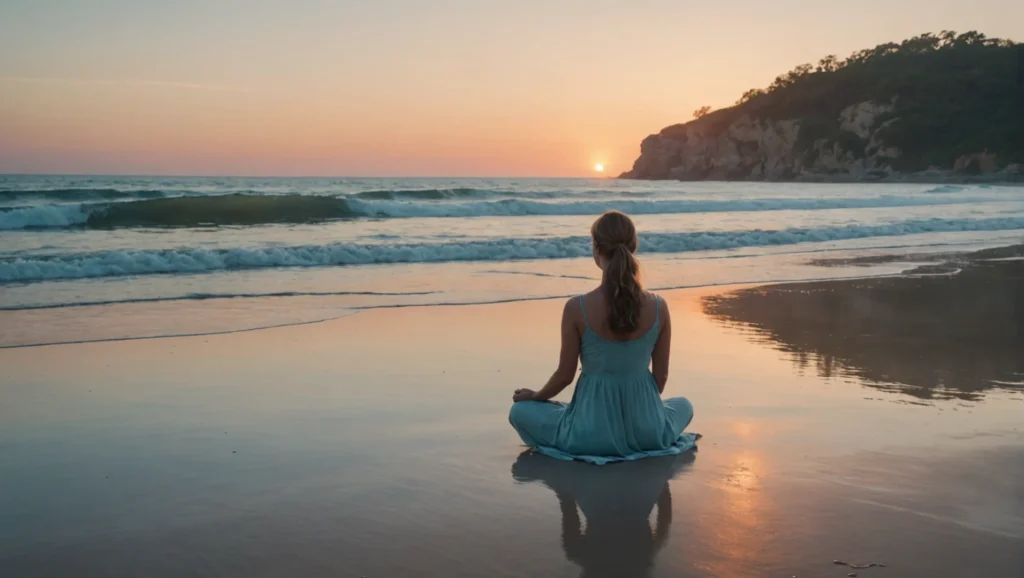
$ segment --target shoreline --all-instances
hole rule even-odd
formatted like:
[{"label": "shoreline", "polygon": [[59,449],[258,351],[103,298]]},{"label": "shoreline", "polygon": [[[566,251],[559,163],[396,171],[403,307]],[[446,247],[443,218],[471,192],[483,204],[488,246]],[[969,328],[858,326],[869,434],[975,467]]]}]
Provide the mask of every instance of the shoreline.
[{"label": "shoreline", "polygon": [[[807,264],[827,270],[832,267],[855,267],[902,263],[914,263],[915,267],[896,272],[879,272],[860,275],[832,276],[808,278],[749,280],[652,287],[650,291],[667,294],[684,291],[719,288],[718,295],[724,296],[746,288],[755,289],[796,284],[815,284],[880,279],[893,279],[929,276],[946,276],[958,273],[965,264],[984,259],[1013,259],[1024,256],[1024,244],[1012,244],[976,251],[960,251],[936,253],[891,253],[845,258],[808,258]],[[217,336],[326,323],[340,319],[377,310],[435,308],[453,308],[497,305],[568,299],[579,293],[506,298],[480,301],[464,301],[429,303],[407,303],[348,306],[342,313],[322,318],[282,323],[264,326],[155,335],[128,336],[48,342],[0,345],[0,351],[44,347],[127,341]],[[118,301],[109,303],[89,303],[69,305],[52,305],[5,310],[9,313],[27,313],[56,309],[105,307],[136,303]],[[138,300],[144,305],[150,301],[187,303],[196,300],[188,298]],[[236,299],[243,299],[249,296],[241,296]]]}]

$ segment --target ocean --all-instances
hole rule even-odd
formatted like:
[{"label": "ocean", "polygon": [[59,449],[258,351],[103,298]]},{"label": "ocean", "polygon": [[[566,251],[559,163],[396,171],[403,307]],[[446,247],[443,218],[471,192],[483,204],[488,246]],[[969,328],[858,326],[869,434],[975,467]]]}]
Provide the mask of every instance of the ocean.
[{"label": "ocean", "polygon": [[911,267],[908,262],[838,267],[816,267],[811,259],[871,254],[954,252],[1024,241],[1024,187],[984,185],[649,182],[605,179],[407,179],[33,176],[0,176],[0,347],[222,333],[321,321],[375,308],[472,304],[561,297],[589,290],[600,276],[590,258],[589,225],[604,210],[617,209],[634,216],[641,235],[640,252],[646,286],[659,289],[894,274]]}]

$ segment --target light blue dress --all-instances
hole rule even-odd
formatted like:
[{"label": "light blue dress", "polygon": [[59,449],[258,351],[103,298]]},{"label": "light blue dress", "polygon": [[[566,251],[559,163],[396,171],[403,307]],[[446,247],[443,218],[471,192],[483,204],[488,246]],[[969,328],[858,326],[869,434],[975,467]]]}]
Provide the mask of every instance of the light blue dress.
[{"label": "light blue dress", "polygon": [[[582,371],[569,404],[534,401],[516,402],[510,412],[510,422],[525,444],[546,455],[563,460],[580,460],[600,465],[618,461],[634,460],[646,457],[678,454],[696,447],[697,434],[683,432],[693,418],[693,406],[683,397],[662,400],[654,378],[649,368],[654,347],[660,334],[660,314],[656,313],[655,323],[644,335],[629,341],[608,341],[591,330],[584,311],[585,330],[581,342]],[[660,301],[655,302],[660,312]]]}]

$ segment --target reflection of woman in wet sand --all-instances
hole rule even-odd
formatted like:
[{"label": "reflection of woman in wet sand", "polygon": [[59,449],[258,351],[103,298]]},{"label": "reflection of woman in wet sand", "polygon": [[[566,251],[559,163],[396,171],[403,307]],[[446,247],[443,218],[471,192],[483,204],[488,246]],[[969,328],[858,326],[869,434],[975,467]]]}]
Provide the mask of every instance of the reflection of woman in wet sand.
[{"label": "reflection of woman in wet sand", "polygon": [[[513,477],[520,482],[541,482],[555,492],[561,507],[563,548],[567,558],[580,566],[584,577],[640,577],[648,574],[656,555],[665,544],[672,519],[671,497],[668,481],[694,460],[694,453],[688,452],[674,456],[652,458],[600,468],[577,462],[554,460],[533,452],[526,452],[519,456],[512,468]],[[653,531],[648,519],[656,504],[657,513]],[[581,529],[580,510],[586,520],[585,530]]]}]

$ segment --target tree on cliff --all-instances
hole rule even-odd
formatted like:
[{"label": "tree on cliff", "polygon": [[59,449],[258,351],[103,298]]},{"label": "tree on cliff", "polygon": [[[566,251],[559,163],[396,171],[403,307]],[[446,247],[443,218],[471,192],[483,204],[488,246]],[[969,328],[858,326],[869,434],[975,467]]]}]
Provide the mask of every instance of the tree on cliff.
[{"label": "tree on cliff", "polygon": [[801,118],[801,145],[808,147],[819,138],[839,139],[838,113],[848,105],[864,101],[895,102],[895,109],[891,114],[892,123],[881,134],[887,145],[898,147],[904,154],[894,161],[895,168],[903,170],[922,170],[931,166],[950,167],[957,157],[988,149],[1003,157],[1003,163],[1024,161],[1024,113],[1019,107],[1020,93],[1014,82],[1018,53],[1011,41],[987,37],[976,31],[961,33],[944,31],[936,35],[927,33],[896,43],[887,43],[853,53],[844,61],[828,55],[815,67],[805,63],[778,77],[765,91],[747,91],[746,114],[768,118]]},{"label": "tree on cliff", "polygon": [[705,105],[694,111],[692,115],[694,119],[698,119],[710,113],[712,109],[712,107]]}]

